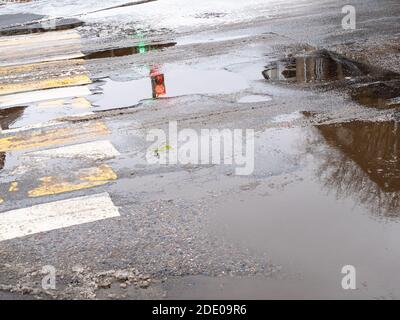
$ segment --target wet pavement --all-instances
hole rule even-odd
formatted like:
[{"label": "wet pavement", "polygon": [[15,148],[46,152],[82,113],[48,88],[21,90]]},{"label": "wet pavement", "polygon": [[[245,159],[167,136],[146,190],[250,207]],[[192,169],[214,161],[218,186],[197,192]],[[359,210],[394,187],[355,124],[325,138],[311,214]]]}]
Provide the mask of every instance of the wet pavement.
[{"label": "wet pavement", "polygon": [[[27,298],[140,299],[225,298],[240,299],[304,299],[309,298],[344,299],[395,299],[400,297],[398,233],[400,188],[398,157],[399,52],[396,46],[399,6],[397,1],[357,1],[359,30],[345,31],[340,27],[342,1],[273,1],[221,1],[217,4],[208,0],[185,9],[181,0],[160,0],[139,4],[126,1],[88,1],[80,4],[66,0],[63,7],[44,1],[7,4],[0,8],[9,25],[33,19],[18,12],[45,15],[45,22],[56,19],[79,19],[79,24],[63,28],[35,28],[35,33],[18,32],[25,26],[13,27],[0,40],[0,299],[19,297]],[[177,121],[179,128],[189,128],[199,133],[201,129],[253,129],[255,133],[254,172],[248,176],[235,175],[235,165],[165,165],[149,164],[145,156],[151,144],[145,138],[150,129],[168,130],[169,121]],[[353,264],[357,270],[357,290],[343,290],[341,268]],[[57,289],[42,289],[43,266],[56,268]],[[157,146],[157,154],[169,151],[168,146]],[[364,54],[360,48],[367,48],[372,55]]]}]

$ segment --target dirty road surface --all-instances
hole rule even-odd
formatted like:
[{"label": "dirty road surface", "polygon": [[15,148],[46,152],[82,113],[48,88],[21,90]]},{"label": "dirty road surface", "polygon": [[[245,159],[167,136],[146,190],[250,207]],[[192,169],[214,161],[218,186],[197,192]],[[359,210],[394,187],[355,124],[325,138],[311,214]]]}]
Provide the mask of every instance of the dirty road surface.
[{"label": "dirty road surface", "polygon": [[[344,0],[299,0],[201,1],[188,3],[184,0],[130,1],[40,1],[4,2],[0,10],[0,298],[65,299],[302,299],[400,299],[400,133],[398,109],[400,102],[400,4],[398,0],[352,0],[358,18],[355,30],[345,30],[342,26]],[[203,129],[254,130],[253,166],[247,174],[238,174],[235,163],[159,163],[152,161],[173,152],[171,145],[155,145],[147,139],[151,130],[170,130],[171,124],[198,134]],[[356,290],[343,290],[343,266],[355,266]],[[54,271],[54,288],[42,284]]]}]

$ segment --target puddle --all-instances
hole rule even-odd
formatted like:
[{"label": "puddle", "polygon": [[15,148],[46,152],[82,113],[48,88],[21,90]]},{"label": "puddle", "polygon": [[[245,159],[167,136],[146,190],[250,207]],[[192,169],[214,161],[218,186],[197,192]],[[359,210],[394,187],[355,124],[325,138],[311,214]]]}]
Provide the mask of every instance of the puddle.
[{"label": "puddle", "polygon": [[351,60],[332,52],[325,50],[321,50],[292,57],[287,58],[271,63],[262,73],[266,80],[273,81],[303,84],[327,85],[331,85],[336,89],[341,89],[348,90],[352,99],[358,103],[367,107],[382,108],[394,108],[400,106],[400,74],[378,68]]},{"label": "puddle", "polygon": [[25,109],[25,107],[11,107],[13,108],[4,109],[0,109],[0,129],[3,130],[9,129],[23,114]]},{"label": "puddle", "polygon": [[[317,126],[318,130],[330,145],[335,147],[350,159],[356,163],[369,178],[372,181],[384,192],[395,192],[400,191],[400,124],[395,121],[376,122],[360,121],[355,121],[347,123]],[[345,167],[350,165],[343,162],[343,166],[336,171],[335,178],[343,181],[346,177],[347,172],[351,172],[350,168],[346,169]],[[353,186],[357,184],[356,178],[353,174],[350,179],[354,179]],[[360,183],[360,192],[364,185]],[[400,205],[400,196],[398,205]]]},{"label": "puddle", "polygon": [[115,57],[119,57],[137,54],[145,53],[150,51],[159,50],[166,48],[175,46],[177,42],[168,42],[170,43],[147,44],[143,43],[139,43],[138,45],[130,47],[112,49],[100,51],[89,53],[85,55],[85,59],[89,60],[92,59],[98,59]]},{"label": "puddle", "polygon": [[[198,70],[187,66],[169,65],[164,65],[158,72],[163,78],[163,82],[160,86],[163,92],[160,94],[154,91],[157,89],[151,76],[136,80],[122,82],[109,79],[105,79],[101,88],[103,93],[92,97],[94,105],[101,108],[116,108],[127,107],[137,105],[140,101],[157,97],[163,98],[174,97],[197,94],[215,94],[213,95],[239,92],[248,88],[249,84],[244,78],[234,73],[224,70]],[[154,71],[148,70],[149,74]]]},{"label": "puddle", "polygon": [[[274,172],[266,179],[257,178],[258,186],[249,192],[226,194],[211,211],[210,232],[235,245],[240,245],[255,254],[267,255],[271,263],[282,266],[281,275],[299,280],[289,284],[289,292],[297,291],[300,298],[305,294],[331,298],[345,298],[350,293],[341,289],[341,267],[350,264],[357,267],[357,294],[371,298],[381,296],[400,296],[400,290],[393,287],[393,279],[400,280],[398,272],[400,248],[398,244],[400,232],[399,218],[400,192],[399,148],[400,130],[396,122],[381,122],[377,123],[357,121],[349,123],[311,127],[299,127],[269,130],[257,138],[256,170],[260,170],[260,160],[267,170]],[[282,172],[273,169],[275,162],[285,166]],[[270,147],[270,142],[279,141]]]},{"label": "puddle", "polygon": [[284,81],[301,83],[320,82],[343,80],[368,75],[371,71],[369,67],[365,65],[344,58],[325,50],[321,50],[294,57],[291,57],[274,62],[263,71],[263,75],[265,79],[275,81]]},{"label": "puddle", "polygon": [[400,80],[395,81],[381,82],[365,85],[351,90],[351,96],[353,100],[365,106],[383,109],[395,108],[400,106]]},{"label": "puddle", "polygon": [[[2,129],[3,130],[9,129],[9,127],[13,124],[23,115],[25,108],[26,107],[12,107],[14,108],[4,109],[0,109],[0,133]],[[0,152],[0,171],[4,168],[6,160],[6,153],[4,152]]]},{"label": "puddle", "polygon": [[273,99],[269,96],[265,95],[248,95],[250,96],[245,96],[239,99],[238,102],[239,103],[257,103],[270,101]]}]

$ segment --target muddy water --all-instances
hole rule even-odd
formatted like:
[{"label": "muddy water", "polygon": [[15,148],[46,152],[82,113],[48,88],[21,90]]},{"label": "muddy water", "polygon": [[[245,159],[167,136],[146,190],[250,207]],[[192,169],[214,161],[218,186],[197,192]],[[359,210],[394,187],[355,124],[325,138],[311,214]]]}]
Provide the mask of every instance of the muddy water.
[{"label": "muddy water", "polygon": [[281,81],[289,81],[301,83],[318,82],[342,80],[348,78],[352,78],[365,75],[369,70],[360,64],[334,56],[329,51],[323,50],[288,58],[274,62],[266,68],[263,72],[264,77],[268,80]]},{"label": "muddy water", "polygon": [[[295,128],[269,129],[257,137],[256,145],[256,188],[227,198],[214,208],[210,227],[214,233],[235,244],[243,247],[255,254],[267,254],[273,264],[282,266],[282,286],[278,286],[273,279],[256,279],[252,277],[241,279],[222,279],[226,288],[234,287],[238,283],[247,288],[246,297],[259,298],[382,298],[400,297],[400,246],[400,219],[399,200],[400,192],[398,158],[399,131],[395,122],[355,122],[309,128]],[[352,292],[341,290],[341,270],[344,265],[354,265],[357,271],[357,290]],[[190,280],[191,286],[185,290],[184,282],[173,283],[171,287],[180,289],[194,297],[204,293],[204,285],[210,281],[205,277]],[[260,173],[266,170],[272,172],[272,176],[265,181]],[[232,296],[228,290],[221,290],[219,298]],[[250,283],[259,282],[253,289]],[[179,293],[172,290],[172,296]]]},{"label": "muddy water", "polygon": [[348,91],[352,99],[358,103],[367,107],[382,108],[394,108],[400,106],[400,74],[388,71],[365,64],[350,60],[335,53],[323,50],[301,54],[276,61],[267,66],[263,73],[264,78],[270,81],[280,81],[305,85],[313,84],[316,85],[328,85],[332,86],[336,89],[344,89]]},{"label": "muddy water", "polygon": [[25,109],[24,107],[14,107],[6,109],[0,110],[0,129],[2,130],[9,129],[11,125],[15,123],[23,114]]},{"label": "muddy water", "polygon": [[381,109],[385,109],[396,108],[400,106],[400,80],[393,80],[391,81],[370,83],[372,84],[361,85],[352,90],[351,95],[352,99],[365,106],[378,108]]},{"label": "muddy water", "polygon": [[[23,115],[25,107],[14,107],[12,108],[7,109],[3,110],[0,110],[0,132],[7,129],[14,123]],[[6,160],[6,153],[4,152],[0,152],[0,171],[4,168]]]},{"label": "muddy water", "polygon": [[[374,197],[383,199],[383,194],[389,194],[396,196],[400,189],[400,124],[394,121],[378,122],[354,121],[346,123],[318,126],[318,129],[328,143],[338,149],[343,154],[354,162],[367,176],[377,186],[376,190],[380,190],[382,194],[371,194],[371,189],[365,191],[365,197]],[[355,176],[347,172],[352,172],[348,162],[344,161],[343,163],[336,163],[339,168],[331,175],[337,180],[343,181],[348,177],[352,176],[354,180],[346,183],[350,183],[361,192],[365,183],[364,181],[357,181]],[[393,198],[385,204],[390,206],[394,214],[400,216],[400,212],[396,212],[400,204],[398,198]]]},{"label": "muddy water", "polygon": [[120,48],[111,49],[89,53],[84,58],[88,60],[93,59],[97,59],[106,58],[119,57],[136,54],[145,53],[149,51],[159,50],[177,45],[174,41],[169,43],[164,43],[146,44],[142,43],[135,46]]}]

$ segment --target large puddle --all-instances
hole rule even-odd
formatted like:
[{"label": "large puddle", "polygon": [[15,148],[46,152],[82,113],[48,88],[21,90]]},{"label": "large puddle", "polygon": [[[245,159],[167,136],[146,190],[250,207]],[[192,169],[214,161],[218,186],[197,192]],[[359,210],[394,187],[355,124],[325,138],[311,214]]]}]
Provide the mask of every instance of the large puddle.
[{"label": "large puddle", "polygon": [[206,70],[196,69],[188,66],[174,65],[165,65],[159,68],[153,67],[147,68],[143,73],[149,73],[147,77],[141,79],[128,81],[117,81],[110,79],[105,79],[101,85],[101,94],[93,96],[93,104],[99,108],[120,108],[134,106],[140,102],[147,99],[176,97],[195,94],[204,95],[213,95],[234,93],[247,89],[249,85],[246,79],[237,74],[224,70]]},{"label": "large puddle", "polygon": [[310,84],[319,85],[328,85],[336,88],[348,90],[352,99],[358,103],[368,107],[381,108],[394,108],[400,106],[400,74],[374,67],[366,64],[353,61],[332,52],[325,50],[320,50],[295,56],[272,62],[266,68],[262,73],[265,79],[272,81],[295,83],[306,85]]},{"label": "large puddle", "polygon": [[317,126],[318,130],[324,138],[328,144],[340,151],[341,157],[325,157],[324,165],[327,169],[323,174],[325,184],[335,188],[338,196],[356,195],[360,203],[369,207],[373,212],[383,216],[399,218],[400,214],[400,129],[399,124],[395,121],[372,122],[364,121],[355,121],[346,123]]},{"label": "large puddle", "polygon": [[[399,218],[400,180],[399,152],[400,130],[396,121],[376,122],[357,121],[348,123],[321,125],[315,127],[270,129],[258,136],[256,143],[257,155],[256,171],[260,171],[260,165],[272,172],[277,161],[290,167],[266,180],[258,179],[251,191],[229,196],[216,208],[210,225],[214,232],[235,244],[243,246],[251,252],[267,255],[272,263],[282,266],[280,277],[284,278],[282,286],[272,286],[284,291],[275,292],[270,288],[271,280],[265,279],[265,288],[261,290],[248,286],[249,296],[274,298],[282,296],[297,298],[359,298],[400,297],[400,291],[396,285],[400,280],[398,272],[400,265],[400,249],[398,245],[400,232]],[[346,265],[354,265],[357,271],[357,291],[346,291],[341,289],[342,269]],[[193,280],[193,292],[201,289],[204,279]],[[222,298],[230,295],[226,291]]]}]

